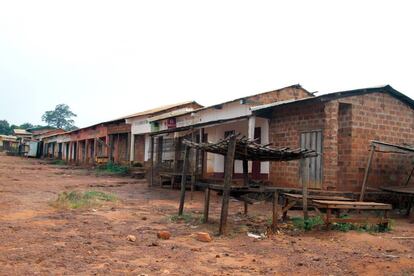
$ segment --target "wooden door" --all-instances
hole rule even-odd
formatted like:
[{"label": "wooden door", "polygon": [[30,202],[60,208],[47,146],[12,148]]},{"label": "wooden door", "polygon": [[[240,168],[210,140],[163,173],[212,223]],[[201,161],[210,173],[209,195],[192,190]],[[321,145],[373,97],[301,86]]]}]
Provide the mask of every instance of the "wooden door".
[{"label": "wooden door", "polygon": [[308,188],[318,189],[322,189],[322,169],[323,171],[322,162],[322,131],[313,131],[309,132],[305,132],[301,133],[300,138],[300,144],[301,148],[311,149],[315,150],[319,156],[310,158],[308,162],[305,160],[301,160],[300,173],[302,184],[307,180]]},{"label": "wooden door", "polygon": [[[260,180],[261,174],[261,162],[259,161],[253,161],[252,164],[252,179],[256,180]],[[256,141],[256,143],[261,144],[261,129],[260,127],[256,127],[254,131],[254,138]]]}]

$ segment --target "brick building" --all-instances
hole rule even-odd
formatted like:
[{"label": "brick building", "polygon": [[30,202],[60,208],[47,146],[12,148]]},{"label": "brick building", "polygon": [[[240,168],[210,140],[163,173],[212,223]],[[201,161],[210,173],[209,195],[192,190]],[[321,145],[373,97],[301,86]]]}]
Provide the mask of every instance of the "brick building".
[{"label": "brick building", "polygon": [[[297,161],[271,163],[269,179],[274,185],[290,187],[301,187],[301,179],[309,179],[309,187],[313,189],[347,191],[360,191],[367,162],[370,140],[378,140],[389,143],[398,144],[414,144],[414,101],[408,97],[389,86],[339,92],[298,100],[277,102],[252,108],[253,113],[257,116],[269,119],[269,142],[276,147],[302,147],[316,149],[320,154],[317,158],[310,160],[308,167]],[[401,185],[406,179],[412,167],[412,157],[389,153],[376,153],[368,180],[369,187],[377,187],[387,185]]]}]

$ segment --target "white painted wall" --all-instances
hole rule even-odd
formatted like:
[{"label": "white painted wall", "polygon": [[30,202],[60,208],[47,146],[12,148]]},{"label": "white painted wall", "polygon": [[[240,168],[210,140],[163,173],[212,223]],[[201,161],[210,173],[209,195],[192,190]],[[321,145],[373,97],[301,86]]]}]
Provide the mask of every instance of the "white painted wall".
[{"label": "white painted wall", "polygon": [[[204,130],[208,135],[208,142],[216,142],[224,137],[225,132],[233,130],[237,133],[241,133],[241,135],[248,136],[248,119],[232,122],[209,127]],[[207,173],[224,173],[224,156],[210,153],[207,153]],[[255,127],[261,127],[261,138],[262,144],[267,144],[269,140],[268,137],[269,131],[269,127],[268,120],[261,118],[256,118]],[[235,164],[235,173],[243,173],[242,161],[236,159]],[[261,173],[269,173],[269,162],[261,162]],[[249,162],[249,171],[251,174],[252,168],[252,162]]]}]

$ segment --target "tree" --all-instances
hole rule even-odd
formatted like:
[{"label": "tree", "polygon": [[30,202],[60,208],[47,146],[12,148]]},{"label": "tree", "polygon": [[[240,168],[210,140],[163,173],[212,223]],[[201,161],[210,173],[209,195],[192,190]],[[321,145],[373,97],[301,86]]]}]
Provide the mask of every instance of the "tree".
[{"label": "tree", "polygon": [[0,120],[0,134],[6,135],[10,135],[12,132],[12,130],[7,120]]},{"label": "tree", "polygon": [[27,129],[35,127],[35,126],[30,123],[24,123],[20,125],[19,128],[22,129]]},{"label": "tree", "polygon": [[74,121],[71,117],[76,117],[77,115],[71,111],[68,105],[64,104],[60,104],[56,106],[54,110],[48,111],[45,112],[42,117],[42,121],[46,122],[49,126],[53,126],[57,128],[62,128],[66,130],[68,130],[73,129],[74,125]]}]

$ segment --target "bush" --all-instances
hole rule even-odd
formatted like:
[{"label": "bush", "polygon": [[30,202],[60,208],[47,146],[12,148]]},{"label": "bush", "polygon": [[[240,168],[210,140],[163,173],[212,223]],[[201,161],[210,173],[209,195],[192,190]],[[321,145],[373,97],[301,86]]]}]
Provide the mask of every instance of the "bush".
[{"label": "bush", "polygon": [[320,226],[324,224],[324,223],[323,219],[319,216],[315,216],[317,217],[310,217],[307,219],[302,218],[300,217],[296,217],[292,218],[292,221],[295,227],[302,230],[307,231],[313,230],[315,228]]},{"label": "bush", "polygon": [[102,205],[103,202],[113,202],[117,200],[116,196],[114,195],[98,191],[87,191],[85,192],[73,191],[70,192],[63,192],[58,195],[58,199],[52,203],[52,207],[53,206],[57,208],[71,209],[88,208]]}]

